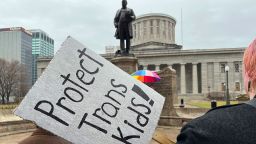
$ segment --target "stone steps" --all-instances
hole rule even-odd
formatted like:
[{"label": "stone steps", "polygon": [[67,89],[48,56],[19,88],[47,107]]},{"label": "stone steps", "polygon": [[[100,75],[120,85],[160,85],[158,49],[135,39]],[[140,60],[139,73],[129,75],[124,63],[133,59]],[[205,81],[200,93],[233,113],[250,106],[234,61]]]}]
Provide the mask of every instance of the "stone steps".
[{"label": "stone steps", "polygon": [[23,120],[19,117],[14,115],[13,113],[13,109],[0,109],[0,122],[10,121]]},{"label": "stone steps", "polygon": [[0,122],[0,136],[4,136],[12,134],[28,132],[32,131],[37,128],[36,127],[35,124],[32,123],[32,122],[24,120],[20,120],[16,121],[12,121],[4,122]]}]

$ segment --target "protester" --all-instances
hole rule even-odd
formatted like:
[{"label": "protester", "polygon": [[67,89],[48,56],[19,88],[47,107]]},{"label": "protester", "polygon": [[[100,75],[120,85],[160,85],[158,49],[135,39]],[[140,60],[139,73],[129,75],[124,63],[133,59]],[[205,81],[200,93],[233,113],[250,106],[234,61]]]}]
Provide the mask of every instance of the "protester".
[{"label": "protester", "polygon": [[71,144],[71,143],[55,135],[50,132],[38,127],[36,131],[32,133],[32,135],[19,143],[20,144]]},{"label": "protester", "polygon": [[177,138],[177,144],[256,144],[256,98],[254,98],[255,94],[256,86],[256,38],[244,52],[243,64],[244,74],[244,80],[245,88],[247,92],[251,99],[249,102],[242,104],[224,106],[218,107],[209,111],[204,115],[198,118],[193,120],[186,125],[182,128],[181,132]]}]

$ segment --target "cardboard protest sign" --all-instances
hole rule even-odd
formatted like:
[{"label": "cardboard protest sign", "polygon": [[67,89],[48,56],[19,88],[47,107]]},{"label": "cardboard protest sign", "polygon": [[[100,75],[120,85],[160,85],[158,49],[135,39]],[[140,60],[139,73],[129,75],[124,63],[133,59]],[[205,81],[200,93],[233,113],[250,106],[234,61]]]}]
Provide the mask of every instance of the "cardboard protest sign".
[{"label": "cardboard protest sign", "polygon": [[149,143],[157,125],[164,102],[164,98],[159,94],[142,83],[136,80],[126,73],[99,55],[96,54],[69,36],[47,68],[35,84],[15,111],[15,114],[25,119],[33,121],[39,126],[52,132],[74,143],[83,144],[118,144],[122,143],[129,144],[144,144]]}]

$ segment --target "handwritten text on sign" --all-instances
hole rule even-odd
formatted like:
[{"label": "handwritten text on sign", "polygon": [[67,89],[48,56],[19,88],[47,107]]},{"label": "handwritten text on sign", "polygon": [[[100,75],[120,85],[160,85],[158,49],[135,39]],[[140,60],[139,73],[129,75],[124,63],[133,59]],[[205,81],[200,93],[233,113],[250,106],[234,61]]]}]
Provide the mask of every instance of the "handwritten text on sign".
[{"label": "handwritten text on sign", "polygon": [[113,65],[103,58],[83,46],[72,38],[69,38],[65,41],[63,46],[42,76],[28,94],[19,107],[15,112],[18,116],[34,121],[40,126],[74,143],[123,143],[127,144],[134,143],[148,143],[151,138],[158,121],[164,100],[164,98],[154,91],[147,87]]}]

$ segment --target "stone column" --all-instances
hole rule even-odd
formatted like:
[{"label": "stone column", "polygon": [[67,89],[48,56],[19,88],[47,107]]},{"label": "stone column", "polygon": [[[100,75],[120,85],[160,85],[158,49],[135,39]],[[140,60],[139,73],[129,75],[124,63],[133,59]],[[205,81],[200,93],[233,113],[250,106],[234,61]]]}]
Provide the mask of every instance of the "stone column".
[{"label": "stone column", "polygon": [[136,34],[135,43],[137,43],[139,35],[138,34],[138,30],[139,32],[138,28],[139,30],[138,23],[134,24],[136,25]]},{"label": "stone column", "polygon": [[220,86],[221,85],[220,80],[220,70],[221,72],[220,67],[220,63],[218,62],[214,62],[214,78],[213,76],[214,83],[212,91],[221,91]]},{"label": "stone column", "polygon": [[165,23],[166,23],[165,26],[165,31],[166,35],[165,42],[168,43],[169,42],[169,38],[168,25],[168,20],[166,20]]},{"label": "stone column", "polygon": [[155,65],[155,69],[156,67],[155,71],[160,71],[160,65]]},{"label": "stone column", "polygon": [[185,67],[185,63],[181,63],[180,66],[181,64],[180,68],[181,67],[180,82],[180,86],[181,94],[186,94],[186,82]]},{"label": "stone column", "polygon": [[201,85],[202,89],[202,93],[205,94],[209,91],[208,90],[207,87],[208,89],[207,80],[207,63],[206,62],[202,62],[201,65],[201,73],[202,87]]},{"label": "stone column", "polygon": [[171,40],[172,40],[172,24],[169,20],[168,25],[168,35],[169,35],[168,39]]},{"label": "stone column", "polygon": [[147,28],[148,25],[147,24],[148,20],[144,20],[143,23],[143,37],[145,41],[147,38],[147,32],[148,26]]},{"label": "stone column", "polygon": [[142,21],[141,24],[141,37],[144,42],[145,37],[144,32],[144,27],[145,21]]},{"label": "stone column", "polygon": [[136,42],[139,42],[141,38],[141,33],[140,35],[141,31],[141,25],[140,24],[142,23],[138,22],[137,25],[137,39],[138,41]]},{"label": "stone column", "polygon": [[162,20],[160,18],[159,23],[159,31],[158,40],[162,40]]},{"label": "stone column", "polygon": [[143,30],[142,32],[143,28],[143,22],[140,22],[139,25],[139,37],[140,35],[139,39],[141,39],[138,41],[141,41],[143,37]]},{"label": "stone column", "polygon": [[173,64],[168,64],[168,67],[172,69],[173,69],[173,66],[172,68]]},{"label": "stone column", "polygon": [[243,62],[241,62],[241,64],[239,66],[240,79],[241,85],[241,91],[242,93],[246,93],[244,86],[243,73],[244,69],[243,71],[242,65],[243,67]]},{"label": "stone column", "polygon": [[175,43],[175,26],[176,25],[172,24],[172,42]]},{"label": "stone column", "polygon": [[154,41],[156,39],[157,31],[157,27],[156,29],[157,24],[157,20],[154,19],[153,22],[153,33],[154,37],[153,35]]},{"label": "stone column", "polygon": [[230,68],[228,73],[229,83],[229,92],[233,92],[235,89],[235,84],[234,77],[235,71],[234,62],[229,62],[227,63],[229,67]]},{"label": "stone column", "polygon": [[193,86],[192,84],[193,88],[193,94],[198,94],[198,82],[197,67],[197,63],[192,63],[193,67],[192,66],[193,71],[192,74],[192,78]]},{"label": "stone column", "polygon": [[147,38],[148,40],[151,39],[151,33],[150,20],[147,20]]},{"label": "stone column", "polygon": [[147,70],[147,65],[143,65],[143,70]]}]

